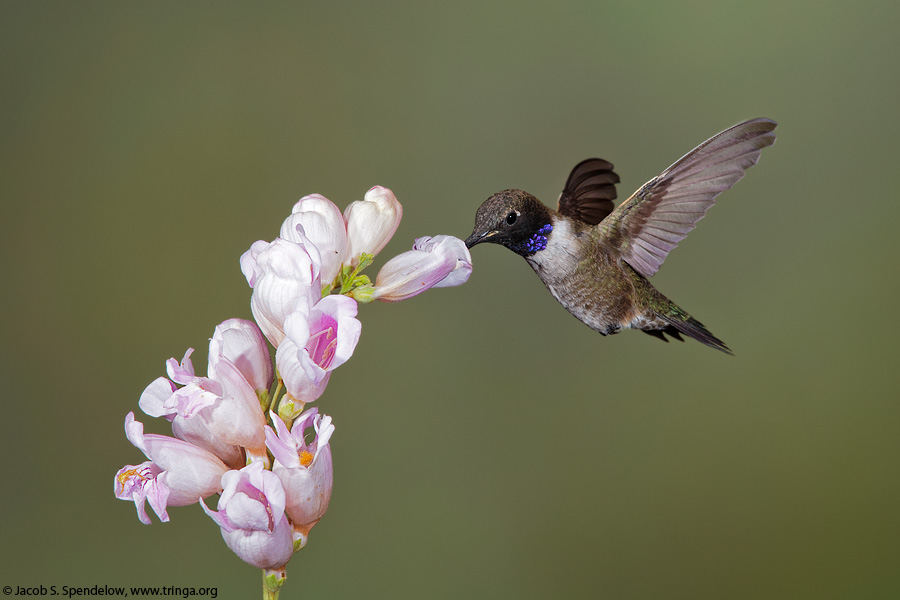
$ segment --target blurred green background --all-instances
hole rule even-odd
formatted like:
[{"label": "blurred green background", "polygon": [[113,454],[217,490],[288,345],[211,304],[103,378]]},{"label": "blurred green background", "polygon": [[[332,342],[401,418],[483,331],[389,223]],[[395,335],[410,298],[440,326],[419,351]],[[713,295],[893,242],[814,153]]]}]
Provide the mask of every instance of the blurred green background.
[{"label": "blurred green background", "polygon": [[[193,346],[201,370],[214,326],[228,317],[250,317],[248,288],[237,259],[257,239],[272,240],[297,197],[319,191],[343,207],[377,183],[391,188],[405,206],[405,219],[375,268],[425,234],[469,235],[477,205],[496,190],[520,186],[553,205],[570,167],[589,155],[608,158],[622,177],[621,199],[708,136],[748,117],[767,116],[779,121],[779,141],[670,257],[653,282],[735,349],[734,359],[692,342],[666,344],[632,331],[604,339],[565,313],[522,260],[496,245],[475,248],[473,277],[464,287],[432,291],[405,303],[362,306],[363,336],[352,360],[337,371],[319,406],[335,419],[336,484],[331,509],[291,564],[283,598],[900,598],[900,405],[894,309],[900,287],[897,194],[900,8],[891,2],[625,2],[464,3],[195,3],[3,2],[0,21],[2,252],[3,490],[0,585],[217,585],[220,598],[259,597],[259,573],[234,557],[199,507],[171,509],[172,523],[141,526],[131,505],[113,498],[113,475],[123,465],[144,459],[124,438],[123,418],[168,359]],[[151,432],[168,429],[144,416]]]}]

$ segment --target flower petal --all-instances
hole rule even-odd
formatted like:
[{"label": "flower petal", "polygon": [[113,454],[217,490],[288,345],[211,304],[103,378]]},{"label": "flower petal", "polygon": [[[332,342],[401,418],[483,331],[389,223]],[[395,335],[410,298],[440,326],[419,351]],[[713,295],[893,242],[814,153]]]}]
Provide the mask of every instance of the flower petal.
[{"label": "flower petal", "polygon": [[293,554],[293,548],[292,529],[286,517],[282,516],[281,520],[277,522],[273,532],[236,529],[232,531],[222,530],[223,539],[228,547],[243,561],[255,567],[262,569],[274,569],[282,567],[289,561]]},{"label": "flower petal", "polygon": [[443,253],[456,259],[456,264],[453,270],[442,280],[437,283],[432,287],[449,287],[461,285],[467,281],[472,271],[472,262],[470,253],[463,240],[452,236],[438,235],[439,236],[418,238],[414,245],[414,249]]},{"label": "flower petal", "polygon": [[243,493],[239,493],[232,497],[228,504],[227,511],[228,521],[241,529],[246,529],[260,531],[269,531],[274,528],[274,523],[270,523],[269,516],[265,505]]},{"label": "flower petal", "polygon": [[168,402],[177,388],[174,383],[164,377],[159,377],[146,387],[142,393],[139,402],[139,406],[144,413],[152,417],[168,416],[174,414]]},{"label": "flower petal", "polygon": [[258,261],[258,257],[261,252],[268,247],[269,242],[258,240],[251,245],[250,249],[243,254],[240,258],[240,267],[247,280],[250,287],[254,289],[259,273],[257,265]]},{"label": "flower petal", "polygon": [[311,329],[315,331],[320,331],[323,324],[323,317],[328,317],[337,323],[337,327],[334,333],[335,345],[333,355],[325,368],[330,371],[336,368],[345,362],[352,356],[361,334],[361,323],[356,317],[358,313],[358,305],[356,301],[346,296],[338,295],[331,295],[325,297],[314,306],[310,315],[310,320],[315,320],[321,326],[317,329],[314,325]]},{"label": "flower petal", "polygon": [[230,359],[258,394],[270,389],[273,379],[273,368],[264,336],[258,326],[251,321],[236,318],[224,321],[216,327],[210,345],[208,374],[210,378],[216,379],[216,366],[221,356]]},{"label": "flower petal", "polygon": [[221,358],[218,363],[217,374],[223,391],[222,396],[214,405],[204,409],[203,414],[211,435],[220,441],[253,450],[263,448],[265,440],[264,431],[265,417],[255,392],[238,368],[229,359]]}]

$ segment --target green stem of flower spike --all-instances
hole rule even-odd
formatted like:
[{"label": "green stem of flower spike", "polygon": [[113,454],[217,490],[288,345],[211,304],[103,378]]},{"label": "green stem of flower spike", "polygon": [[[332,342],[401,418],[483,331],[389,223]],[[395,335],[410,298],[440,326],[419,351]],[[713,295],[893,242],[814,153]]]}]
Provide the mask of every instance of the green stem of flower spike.
[{"label": "green stem of flower spike", "polygon": [[283,387],[283,381],[279,374],[278,374],[276,369],[276,374],[277,383],[276,387],[273,393],[264,400],[266,401],[261,401],[261,405],[264,413],[267,413],[270,407],[276,406],[276,403]]},{"label": "green stem of flower spike", "polygon": [[286,579],[286,572],[285,567],[278,569],[263,569],[263,600],[278,600],[280,590]]}]

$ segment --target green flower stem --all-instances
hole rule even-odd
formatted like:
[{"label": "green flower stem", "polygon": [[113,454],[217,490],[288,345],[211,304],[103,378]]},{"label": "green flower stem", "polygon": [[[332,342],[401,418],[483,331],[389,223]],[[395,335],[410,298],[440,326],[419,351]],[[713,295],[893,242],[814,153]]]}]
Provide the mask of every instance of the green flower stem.
[{"label": "green flower stem", "polygon": [[286,579],[286,570],[284,566],[278,569],[263,569],[263,600],[278,600],[280,590]]},{"label": "green flower stem", "polygon": [[273,394],[268,397],[267,401],[262,406],[264,414],[270,409],[268,408],[275,406],[279,395],[283,387],[283,381],[279,374],[276,372],[277,381],[277,385]]}]

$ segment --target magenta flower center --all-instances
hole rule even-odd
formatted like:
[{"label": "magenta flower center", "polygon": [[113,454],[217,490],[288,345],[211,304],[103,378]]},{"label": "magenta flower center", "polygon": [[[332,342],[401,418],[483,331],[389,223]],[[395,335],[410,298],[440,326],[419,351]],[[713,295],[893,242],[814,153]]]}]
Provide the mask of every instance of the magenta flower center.
[{"label": "magenta flower center", "polygon": [[306,347],[313,362],[324,370],[327,370],[334,358],[337,344],[337,323],[334,319],[324,315],[320,323],[322,327],[318,332],[311,335]]}]

